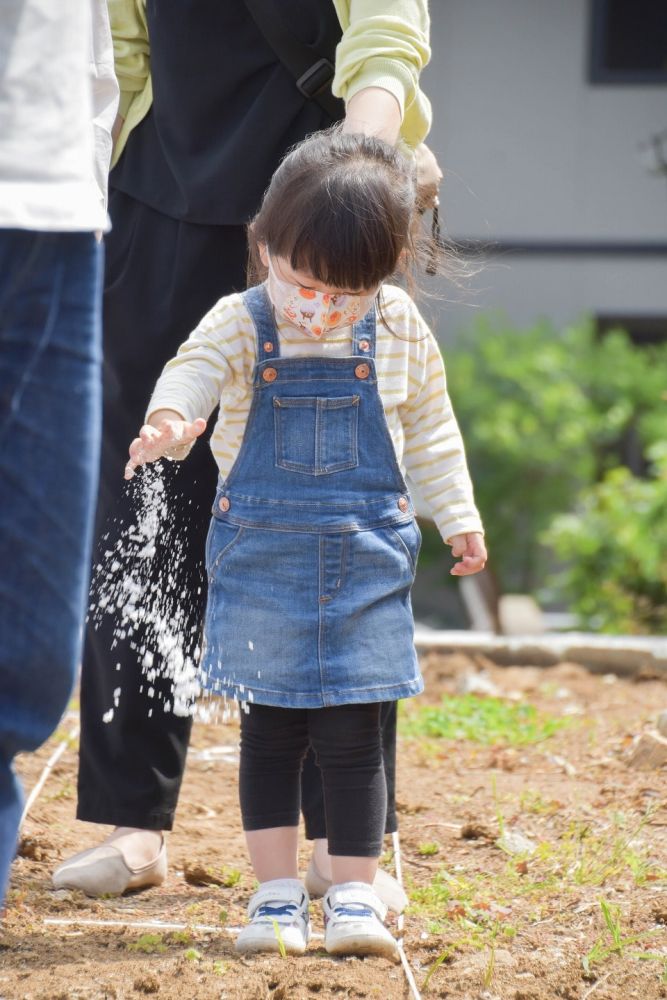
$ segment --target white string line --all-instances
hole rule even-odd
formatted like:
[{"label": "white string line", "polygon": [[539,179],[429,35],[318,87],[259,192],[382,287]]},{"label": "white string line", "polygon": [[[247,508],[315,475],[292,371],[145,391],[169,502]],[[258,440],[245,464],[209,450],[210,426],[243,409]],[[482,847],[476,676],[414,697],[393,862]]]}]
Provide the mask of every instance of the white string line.
[{"label": "white string line", "polygon": [[[66,918],[43,918],[43,925],[61,926],[118,927],[129,929],[157,929],[167,931],[179,931],[186,930],[199,933],[238,935],[243,928],[232,926],[221,927],[217,926],[168,922],[157,920],[134,921]],[[324,939],[324,934],[314,931],[311,935],[311,939]]]},{"label": "white string line", "polygon": [[77,724],[70,732],[53,753],[47,762],[38,780],[27,799],[22,813],[19,825],[19,833],[20,833],[30,810],[40,794],[52,770],[73,741],[78,738],[80,726]]},{"label": "white string line", "polygon": [[[404,918],[402,911],[398,916],[398,951],[407,982],[414,1000],[422,1000],[413,973],[403,946]],[[401,859],[400,838],[397,830],[391,834],[392,838],[396,876],[399,885],[403,888],[402,863]]]}]

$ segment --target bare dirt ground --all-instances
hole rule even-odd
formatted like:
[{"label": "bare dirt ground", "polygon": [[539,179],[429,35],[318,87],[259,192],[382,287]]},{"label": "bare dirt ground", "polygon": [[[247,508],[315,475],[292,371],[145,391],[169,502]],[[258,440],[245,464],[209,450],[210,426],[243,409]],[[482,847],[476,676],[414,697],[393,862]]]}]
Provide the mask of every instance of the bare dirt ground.
[{"label": "bare dirt ground", "polygon": [[[522,746],[512,731],[480,744],[461,731],[450,738],[402,735],[400,743],[399,807],[404,875],[412,903],[405,919],[405,950],[421,995],[456,1000],[650,1000],[667,996],[667,834],[666,769],[641,772],[627,767],[632,742],[667,704],[667,684],[656,676],[632,680],[591,675],[580,666],[565,663],[548,669],[495,667],[475,657],[429,655],[424,660],[427,692],[414,708],[437,704],[460,689],[464,676],[483,668],[509,706],[526,700],[550,718],[569,722],[550,736]],[[237,803],[234,725],[196,725],[175,831],[169,836],[170,874],[165,886],[128,897],[91,900],[77,893],[50,889],[50,873],[62,858],[93,844],[96,831],[75,821],[76,746],[65,750],[28,818],[22,852],[14,868],[5,922],[0,928],[0,996],[5,1000],[129,1000],[151,995],[161,1000],[336,1000],[343,998],[407,998],[411,995],[402,967],[381,959],[329,959],[317,937],[304,958],[237,957],[232,929],[241,924],[254,881],[245,856]],[[66,720],[60,733],[36,755],[18,761],[28,791],[71,724]],[[183,926],[175,928],[144,926],[154,921]],[[313,904],[316,931],[322,931],[317,904]],[[403,707],[403,719],[412,720],[413,706]],[[382,862],[392,871],[390,850]]]}]

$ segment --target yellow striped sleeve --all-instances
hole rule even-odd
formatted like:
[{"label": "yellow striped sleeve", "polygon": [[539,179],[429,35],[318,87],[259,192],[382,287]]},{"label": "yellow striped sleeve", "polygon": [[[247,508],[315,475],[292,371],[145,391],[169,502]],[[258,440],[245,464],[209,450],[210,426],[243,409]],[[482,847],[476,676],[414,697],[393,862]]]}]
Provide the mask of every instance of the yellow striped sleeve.
[{"label": "yellow striped sleeve", "polygon": [[398,410],[405,435],[403,461],[407,472],[425,501],[445,542],[457,534],[483,531],[481,520],[475,504],[472,485],[467,467],[463,442],[449,398],[443,361],[436,340],[412,304],[411,316],[403,321],[412,334],[408,348],[408,397]]},{"label": "yellow striped sleeve", "polygon": [[239,295],[232,295],[223,298],[210,310],[180,348],[175,358],[168,362],[156,385],[149,404],[148,413],[164,407],[176,409],[190,421],[203,416],[206,420],[218,404],[224,388],[236,377],[241,376],[248,353],[248,317]]}]

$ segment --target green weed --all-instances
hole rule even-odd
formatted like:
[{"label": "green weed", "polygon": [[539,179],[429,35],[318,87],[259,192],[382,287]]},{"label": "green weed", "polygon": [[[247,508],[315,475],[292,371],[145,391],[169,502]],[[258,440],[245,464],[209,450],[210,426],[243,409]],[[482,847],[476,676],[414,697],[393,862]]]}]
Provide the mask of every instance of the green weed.
[{"label": "green weed", "polygon": [[286,959],[287,954],[283,938],[277,920],[273,919],[272,923],[275,935],[278,943],[279,951],[281,958]]},{"label": "green weed", "polygon": [[405,736],[413,738],[448,739],[464,739],[487,745],[505,745],[517,746],[533,744],[547,739],[572,722],[570,717],[560,718],[539,712],[529,702],[516,703],[497,698],[481,698],[472,694],[444,696],[440,706],[427,706],[419,708],[406,707],[402,715],[402,731]]},{"label": "green weed", "polygon": [[627,819],[621,814],[615,814],[612,819],[612,833],[597,834],[588,823],[572,822],[562,835],[556,849],[541,844],[537,851],[546,860],[551,859],[564,875],[576,885],[602,885],[611,878],[630,871],[637,886],[658,880],[667,874],[649,861],[646,848],[637,845],[636,839],[653,814],[649,810],[629,830]]},{"label": "green weed", "polygon": [[75,787],[71,782],[65,781],[59,789],[58,791],[46,797],[46,801],[51,801],[68,800],[73,798],[75,794]]},{"label": "green weed", "polygon": [[230,888],[235,886],[241,881],[241,872],[237,869],[229,867],[223,867],[220,872],[223,887]]},{"label": "green weed", "polygon": [[169,938],[170,942],[177,944],[187,945],[191,944],[194,939],[192,932],[188,930],[180,930],[178,931],[174,931],[170,933]]},{"label": "green weed", "polygon": [[641,952],[633,952],[627,951],[628,947],[646,938],[654,935],[660,931],[648,931],[628,936],[624,936],[621,929],[621,906],[609,903],[602,897],[599,901],[601,910],[611,943],[603,937],[597,939],[590,951],[582,959],[582,965],[585,971],[589,974],[592,965],[602,963],[613,955],[623,956],[624,952],[630,957],[642,960],[658,960],[664,963],[667,970],[667,961],[663,953]]},{"label": "green weed", "polygon": [[160,934],[146,933],[139,938],[136,942],[127,944],[127,950],[137,952],[148,954],[157,953],[163,953],[167,950],[167,946],[164,942]]},{"label": "green weed", "polygon": [[432,856],[438,854],[441,846],[435,842],[425,842],[418,845],[417,851],[420,856]]},{"label": "green weed", "polygon": [[519,799],[520,808],[522,812],[534,815],[551,815],[557,812],[562,808],[562,804],[556,800],[548,800],[543,797],[539,791],[526,789],[521,792]]}]

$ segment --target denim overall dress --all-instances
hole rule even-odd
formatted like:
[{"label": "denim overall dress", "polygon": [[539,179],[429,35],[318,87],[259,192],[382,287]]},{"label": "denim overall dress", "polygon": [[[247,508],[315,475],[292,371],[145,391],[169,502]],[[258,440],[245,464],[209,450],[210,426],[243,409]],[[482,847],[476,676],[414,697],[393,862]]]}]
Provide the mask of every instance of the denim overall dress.
[{"label": "denim overall dress", "polygon": [[393,700],[417,694],[424,688],[413,644],[413,623],[410,594],[421,537],[412,504],[396,458],[379,393],[374,361],[376,324],[374,308],[353,329],[353,357],[329,358],[306,356],[282,358],[271,304],[263,285],[244,292],[244,301],[257,329],[257,353],[251,407],[239,454],[226,480],[218,485],[206,553],[209,587],[202,657],[203,687],[243,702],[290,708],[309,708]]}]

